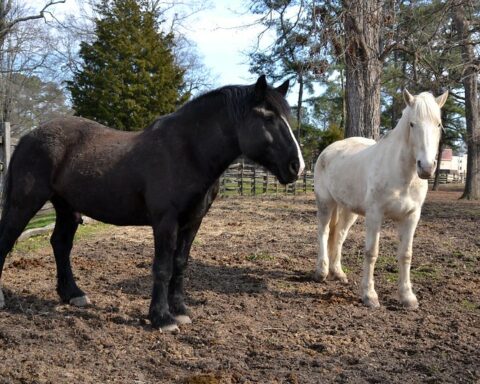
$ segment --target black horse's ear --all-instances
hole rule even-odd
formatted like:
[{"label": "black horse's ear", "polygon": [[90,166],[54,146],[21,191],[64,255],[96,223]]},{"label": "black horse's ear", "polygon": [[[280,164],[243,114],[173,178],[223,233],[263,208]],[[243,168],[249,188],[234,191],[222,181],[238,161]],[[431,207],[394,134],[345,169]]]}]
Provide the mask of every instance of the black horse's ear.
[{"label": "black horse's ear", "polygon": [[285,97],[288,91],[289,87],[289,80],[287,79],[284,83],[279,86],[275,88],[283,97]]},{"label": "black horse's ear", "polygon": [[267,88],[267,84],[265,75],[261,75],[258,79],[255,85],[255,96],[256,100],[261,101],[265,99],[265,96]]}]

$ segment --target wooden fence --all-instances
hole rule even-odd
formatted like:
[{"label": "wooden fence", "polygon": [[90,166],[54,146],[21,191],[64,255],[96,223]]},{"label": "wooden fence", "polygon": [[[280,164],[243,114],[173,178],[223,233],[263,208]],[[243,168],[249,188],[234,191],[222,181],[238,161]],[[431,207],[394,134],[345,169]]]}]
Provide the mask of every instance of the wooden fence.
[{"label": "wooden fence", "polygon": [[241,161],[231,165],[222,175],[220,179],[220,196],[227,196],[237,195],[246,196],[253,196],[265,194],[271,195],[282,194],[290,194],[295,195],[313,191],[313,175],[311,171],[305,171],[303,175],[294,183],[286,185],[281,185],[278,181],[276,177],[264,169],[256,165],[250,164]]}]

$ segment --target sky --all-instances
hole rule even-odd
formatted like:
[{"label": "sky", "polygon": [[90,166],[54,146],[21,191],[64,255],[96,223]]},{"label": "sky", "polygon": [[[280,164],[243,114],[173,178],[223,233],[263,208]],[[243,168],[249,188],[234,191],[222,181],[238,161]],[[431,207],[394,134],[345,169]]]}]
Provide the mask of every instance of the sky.
[{"label": "sky", "polygon": [[[210,71],[215,82],[214,87],[229,84],[246,84],[255,82],[257,76],[249,73],[248,59],[244,53],[257,43],[257,37],[262,30],[261,25],[253,25],[256,17],[247,11],[245,5],[246,1],[238,0],[209,0],[207,8],[190,17],[183,23],[181,31],[192,41],[196,44],[197,50],[205,65]],[[55,16],[60,18],[64,14],[78,12],[78,0],[66,0],[65,4],[59,4],[50,8]],[[28,2],[36,11],[40,10],[47,0],[32,0]],[[268,37],[262,40],[264,46],[268,43]]]}]

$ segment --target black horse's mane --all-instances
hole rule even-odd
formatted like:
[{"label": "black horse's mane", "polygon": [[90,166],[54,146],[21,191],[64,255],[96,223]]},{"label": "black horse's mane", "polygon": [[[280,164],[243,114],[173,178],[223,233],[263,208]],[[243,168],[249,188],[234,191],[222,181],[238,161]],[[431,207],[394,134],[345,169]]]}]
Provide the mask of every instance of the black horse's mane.
[{"label": "black horse's mane", "polygon": [[[220,108],[225,108],[229,116],[232,121],[242,121],[255,104],[255,85],[249,85],[245,86],[239,85],[228,85],[202,94],[189,101],[179,108],[174,114],[201,114],[210,109],[211,105]],[[268,85],[265,95],[265,99],[266,107],[281,115],[288,117],[290,114],[290,108],[287,102],[282,95],[273,88]],[[163,116],[155,120],[146,130],[156,127],[158,123],[162,120]]]}]

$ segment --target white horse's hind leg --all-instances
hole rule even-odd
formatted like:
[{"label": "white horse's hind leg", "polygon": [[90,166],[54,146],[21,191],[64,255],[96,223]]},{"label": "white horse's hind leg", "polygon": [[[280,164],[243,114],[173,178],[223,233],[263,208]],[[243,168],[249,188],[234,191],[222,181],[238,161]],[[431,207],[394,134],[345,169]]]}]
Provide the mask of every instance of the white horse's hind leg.
[{"label": "white horse's hind leg", "polygon": [[399,223],[398,227],[398,231],[400,239],[400,243],[398,249],[397,256],[399,271],[399,294],[401,303],[407,308],[412,309],[418,308],[418,302],[416,297],[412,290],[410,279],[410,269],[412,257],[412,245],[414,234],[420,215],[420,211],[417,211],[409,216]]},{"label": "white horse's hind leg", "polygon": [[342,268],[341,261],[342,247],[350,228],[356,220],[358,216],[345,208],[337,207],[337,221],[334,230],[330,232],[329,245],[329,260],[330,258],[329,270],[333,277],[345,283],[349,282]]},{"label": "white horse's hind leg", "polygon": [[325,281],[328,275],[329,268],[328,245],[331,217],[336,204],[332,201],[320,201],[317,195],[317,201],[318,237],[319,247],[314,278],[317,281]]},{"label": "white horse's hind leg", "polygon": [[380,306],[377,294],[374,287],[374,268],[378,256],[379,244],[379,233],[380,233],[382,217],[378,214],[366,214],[366,225],[367,229],[366,234],[366,246],[361,287],[362,293],[362,300],[365,305],[372,308],[376,308]]}]

